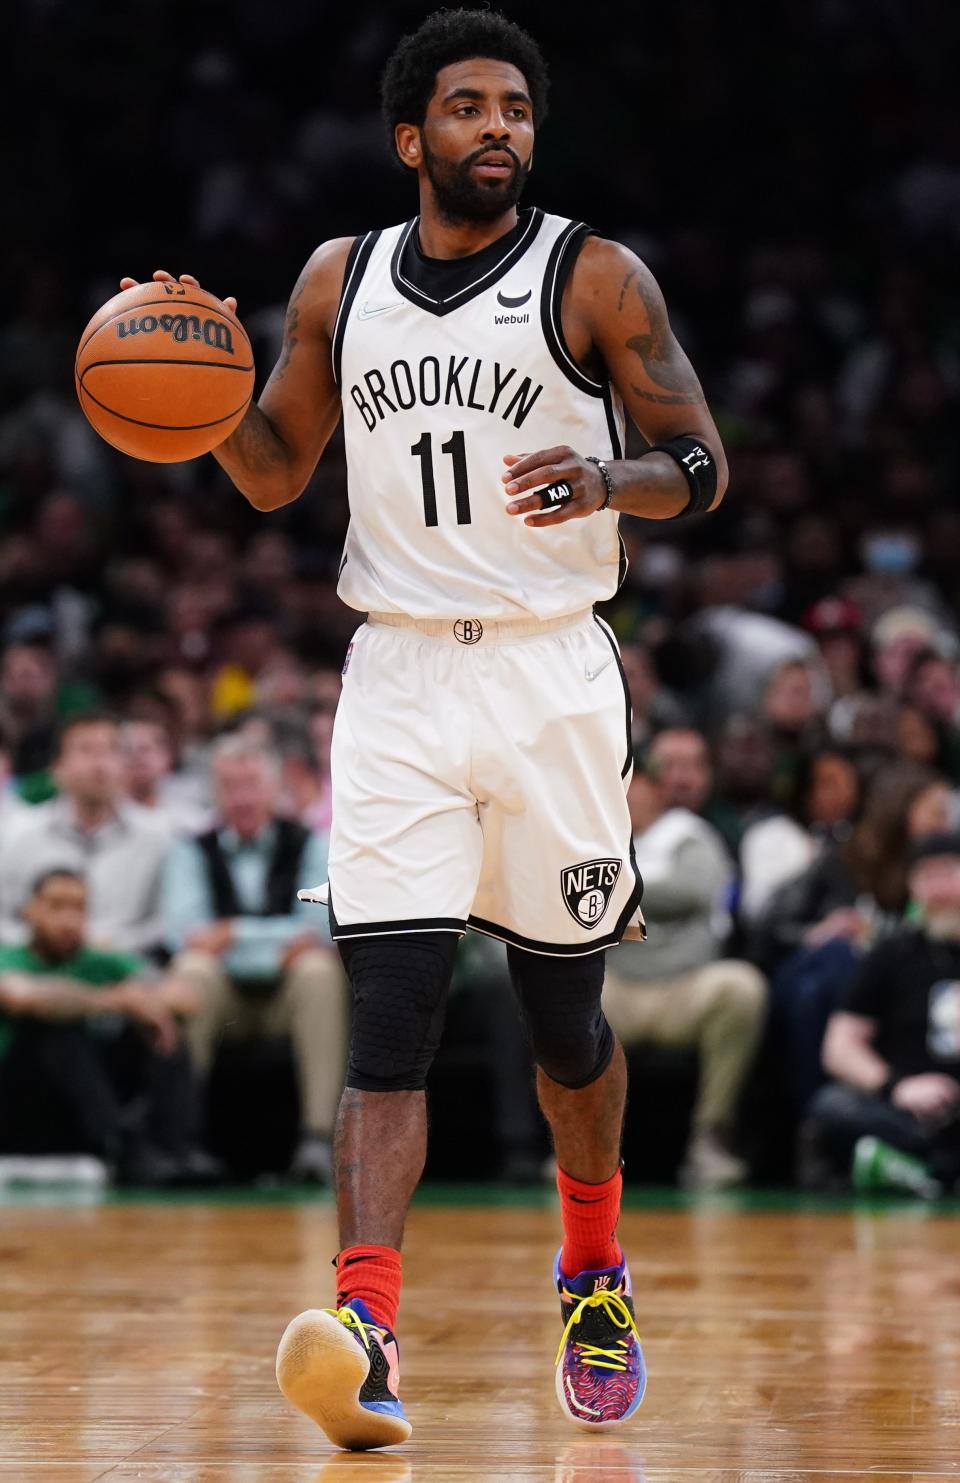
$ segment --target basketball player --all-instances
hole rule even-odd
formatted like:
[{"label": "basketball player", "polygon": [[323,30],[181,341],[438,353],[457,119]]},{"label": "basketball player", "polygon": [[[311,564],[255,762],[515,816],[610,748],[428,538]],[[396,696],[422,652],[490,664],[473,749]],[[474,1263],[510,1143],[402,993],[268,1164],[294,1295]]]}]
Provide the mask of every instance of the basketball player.
[{"label": "basketball player", "polygon": [[[563,1321],[556,1390],[566,1415],[595,1429],[625,1421],[642,1401],[645,1373],[625,1260],[617,1238],[625,1061],[600,1009],[605,949],[643,928],[624,789],[631,767],[629,703],[615,639],[592,606],[616,592],[621,570],[618,512],[671,521],[713,510],[725,491],[726,465],[716,428],[651,273],[633,253],[576,222],[518,206],[546,109],[546,66],[532,38],[494,11],[438,11],[398,45],[383,78],[384,115],[398,159],[419,181],[419,215],[404,224],[322,244],[309,260],[290,298],[282,355],[260,399],[215,456],[256,509],[276,510],[300,496],[341,416],[344,420],[351,520],[340,570],[339,596],[367,616],[348,650],[332,753],[334,804],[329,870],[329,917],[353,990],[352,1044],[335,1145],[339,1231],[336,1308],[301,1313],[282,1337],[276,1369],[283,1392],[343,1448],[369,1448],[404,1441],[411,1432],[398,1397],[397,1320],[404,1218],[426,1156],[425,1078],[437,1047],[457,942],[467,926],[503,940],[538,1066],[538,1093],[556,1149],[564,1242],[553,1267]],[[625,408],[652,447],[640,459],[623,458]]]}]

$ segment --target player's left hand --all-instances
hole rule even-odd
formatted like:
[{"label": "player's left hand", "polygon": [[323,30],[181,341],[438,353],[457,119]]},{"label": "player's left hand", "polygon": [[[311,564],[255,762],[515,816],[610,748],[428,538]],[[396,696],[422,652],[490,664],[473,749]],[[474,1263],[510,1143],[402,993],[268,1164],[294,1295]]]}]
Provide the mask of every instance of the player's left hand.
[{"label": "player's left hand", "polygon": [[[505,455],[504,461],[508,468],[502,477],[508,495],[512,497],[506,508],[508,516],[526,515],[524,523],[529,526],[550,526],[591,514],[603,504],[606,497],[606,487],[600,470],[567,445],[523,455]],[[524,494],[528,490],[539,489],[562,481],[569,485],[572,497],[558,508],[543,509],[540,494]]]}]

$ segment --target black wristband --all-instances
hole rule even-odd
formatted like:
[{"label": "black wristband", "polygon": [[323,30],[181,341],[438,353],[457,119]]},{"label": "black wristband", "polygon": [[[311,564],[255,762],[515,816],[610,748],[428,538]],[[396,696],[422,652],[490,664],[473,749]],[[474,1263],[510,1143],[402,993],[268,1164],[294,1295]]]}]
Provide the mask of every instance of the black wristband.
[{"label": "black wristband", "polygon": [[604,460],[596,456],[586,455],[585,460],[594,464],[598,469],[603,479],[606,491],[605,501],[593,512],[598,513],[608,509],[611,505],[614,495],[614,485],[607,465]]},{"label": "black wristband", "polygon": [[717,488],[717,470],[715,461],[710,451],[703,442],[690,435],[681,435],[673,439],[652,446],[647,452],[663,452],[672,458],[685,476],[690,492],[688,504],[671,519],[676,519],[707,512],[713,503]]}]

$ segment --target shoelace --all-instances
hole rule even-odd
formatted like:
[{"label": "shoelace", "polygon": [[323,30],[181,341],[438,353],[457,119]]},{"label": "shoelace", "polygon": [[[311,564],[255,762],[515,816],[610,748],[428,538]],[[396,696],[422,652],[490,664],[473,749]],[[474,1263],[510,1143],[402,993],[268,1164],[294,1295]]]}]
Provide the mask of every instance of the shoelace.
[{"label": "shoelace", "polygon": [[[606,1317],[615,1327],[631,1333],[639,1343],[640,1338],[633,1315],[619,1294],[601,1290],[578,1299],[577,1295],[563,1290],[563,1297],[576,1301],[576,1305],[565,1327],[560,1343],[555,1363],[559,1365],[566,1345],[575,1326],[579,1324],[586,1309],[603,1308]],[[625,1371],[628,1357],[628,1337],[618,1340],[616,1349],[577,1342],[581,1364],[621,1372]]]},{"label": "shoelace", "polygon": [[329,1308],[322,1310],[330,1314],[348,1329],[357,1332],[365,1348],[370,1350],[370,1341],[368,1337],[368,1329],[378,1334],[383,1332],[377,1327],[365,1324],[348,1304],[338,1309]]}]

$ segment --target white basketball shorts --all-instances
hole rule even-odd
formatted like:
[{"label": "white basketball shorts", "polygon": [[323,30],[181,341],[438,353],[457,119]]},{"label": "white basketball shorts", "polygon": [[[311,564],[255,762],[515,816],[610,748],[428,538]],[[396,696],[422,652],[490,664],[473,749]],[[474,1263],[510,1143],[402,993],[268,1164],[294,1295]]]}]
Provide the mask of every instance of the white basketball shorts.
[{"label": "white basketball shorts", "polygon": [[588,610],[559,620],[497,623],[469,619],[420,621],[392,615],[370,615],[349,648],[332,746],[333,818],[329,859],[329,893],[333,938],[472,928],[533,952],[563,956],[586,955],[642,933],[641,882],[635,867],[625,789],[631,770],[630,707],[619,652],[611,630]]}]

